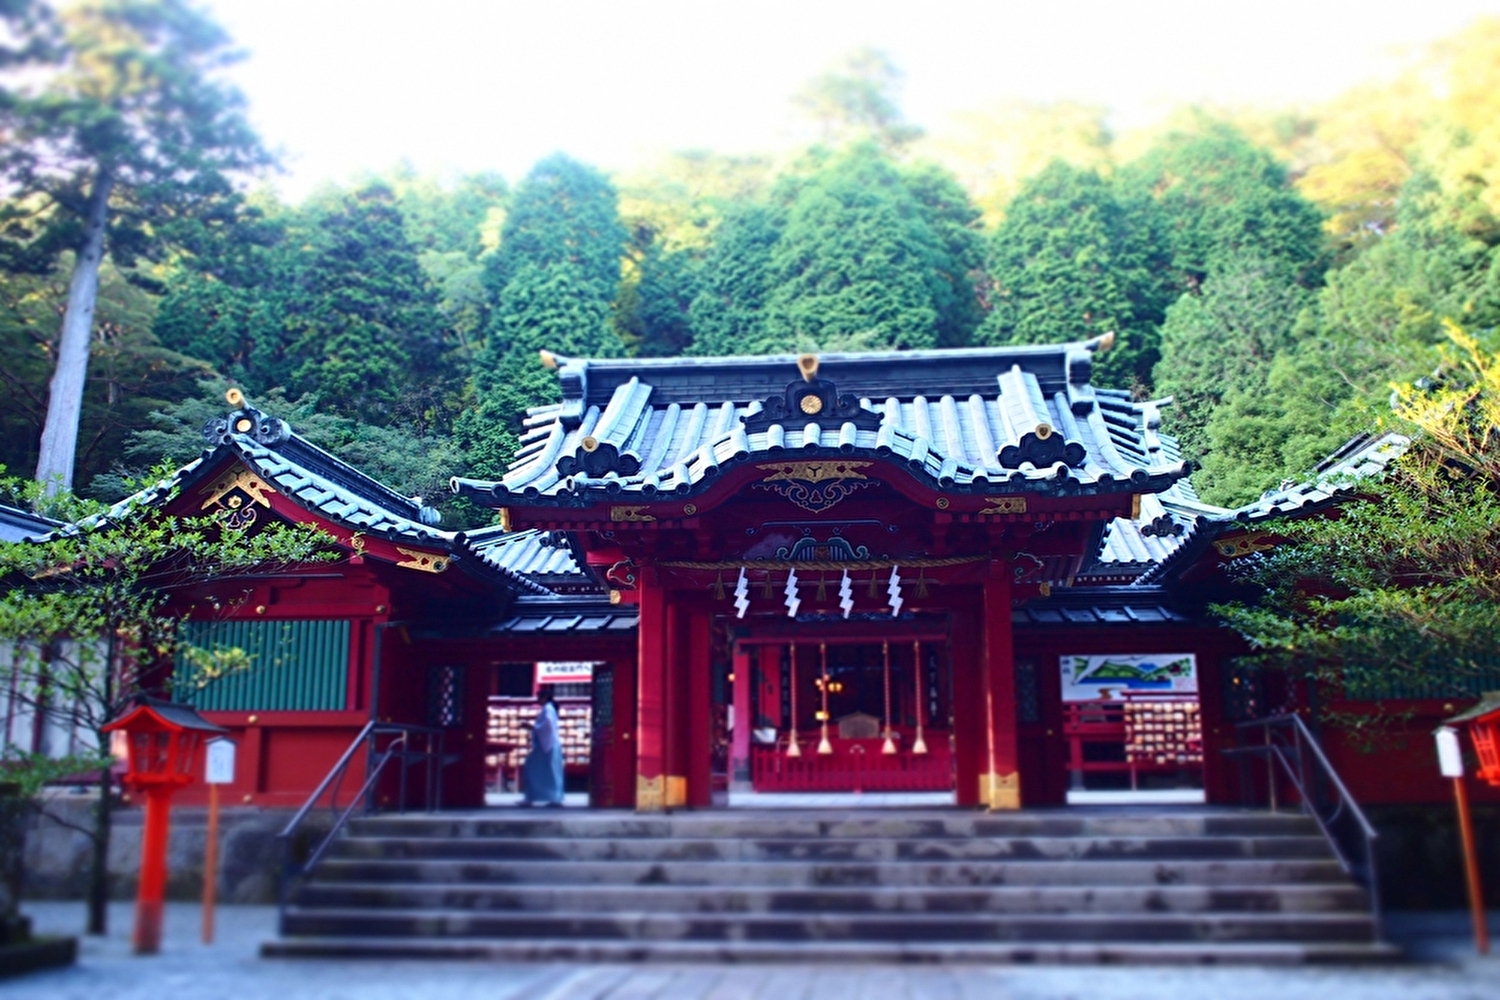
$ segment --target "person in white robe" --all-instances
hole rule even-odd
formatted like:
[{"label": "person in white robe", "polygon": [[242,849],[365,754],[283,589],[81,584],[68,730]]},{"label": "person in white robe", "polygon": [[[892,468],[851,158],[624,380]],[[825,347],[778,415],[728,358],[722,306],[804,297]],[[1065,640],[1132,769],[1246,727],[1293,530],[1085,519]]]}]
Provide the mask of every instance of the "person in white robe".
[{"label": "person in white robe", "polygon": [[541,706],[532,724],[531,748],[522,768],[523,800],[521,804],[525,806],[538,805],[560,807],[564,800],[564,763],[559,731],[559,717],[552,685],[543,685],[537,690]]}]

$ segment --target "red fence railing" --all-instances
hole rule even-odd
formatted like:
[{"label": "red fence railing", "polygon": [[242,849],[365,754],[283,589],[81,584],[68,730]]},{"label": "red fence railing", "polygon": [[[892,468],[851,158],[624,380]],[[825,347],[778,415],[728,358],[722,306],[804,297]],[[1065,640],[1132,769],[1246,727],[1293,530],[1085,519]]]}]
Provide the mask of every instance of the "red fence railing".
[{"label": "red fence railing", "polygon": [[818,737],[814,734],[801,742],[802,756],[788,757],[784,747],[759,746],[752,748],[752,782],[756,791],[928,791],[949,790],[954,787],[952,754],[946,734],[938,733],[928,740],[928,753],[914,754],[904,747],[895,754],[882,754],[883,740],[831,738],[833,753],[824,755],[817,754]]}]

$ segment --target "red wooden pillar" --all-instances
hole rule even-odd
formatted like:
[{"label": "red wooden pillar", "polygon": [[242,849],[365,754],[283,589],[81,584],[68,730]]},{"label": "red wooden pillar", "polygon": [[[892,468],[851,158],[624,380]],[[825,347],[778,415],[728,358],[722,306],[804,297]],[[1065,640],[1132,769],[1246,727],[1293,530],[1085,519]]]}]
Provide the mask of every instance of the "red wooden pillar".
[{"label": "red wooden pillar", "polygon": [[711,613],[705,608],[693,606],[684,609],[684,622],[686,629],[683,645],[686,655],[681,667],[686,675],[685,693],[686,701],[684,727],[686,760],[682,771],[687,783],[686,804],[693,807],[712,806],[712,746],[714,715],[711,652]]},{"label": "red wooden pillar", "polygon": [[983,587],[983,664],[987,754],[986,767],[979,780],[979,801],[993,810],[1021,808],[1021,797],[1016,722],[1014,663],[1014,642],[1011,597],[1011,562],[1004,559],[991,561]]},{"label": "red wooden pillar", "polygon": [[[758,662],[760,669],[761,686],[759,694],[759,714],[768,718],[778,733],[786,729],[790,721],[782,717],[782,674],[781,670],[784,647],[770,644],[758,646]],[[752,698],[751,712],[756,712],[756,706]],[[751,729],[755,726],[757,720],[751,719]]]},{"label": "red wooden pillar", "polygon": [[953,609],[951,624],[952,683],[953,687],[952,708],[955,744],[956,804],[962,807],[981,805],[980,779],[988,770],[988,738],[985,712],[983,638],[980,602],[976,599],[964,601]]},{"label": "red wooden pillar", "polygon": [[636,737],[637,715],[637,673],[635,659],[619,657],[613,661],[614,681],[613,713],[615,735],[613,749],[616,759],[609,763],[613,793],[612,800],[605,805],[630,808],[636,805],[637,746]]},{"label": "red wooden pillar", "polygon": [[732,658],[732,706],[731,749],[729,775],[731,791],[750,791],[752,782],[750,765],[751,731],[754,725],[751,703],[751,647],[735,645]]},{"label": "red wooden pillar", "polygon": [[688,614],[682,603],[683,594],[667,592],[664,686],[665,691],[663,728],[664,736],[663,763],[665,808],[686,804],[686,792],[688,708],[689,704],[687,660]]},{"label": "red wooden pillar", "polygon": [[666,766],[668,693],[667,688],[669,636],[667,594],[649,571],[640,573],[637,675],[636,726],[635,807],[640,812],[656,812],[666,809]]}]

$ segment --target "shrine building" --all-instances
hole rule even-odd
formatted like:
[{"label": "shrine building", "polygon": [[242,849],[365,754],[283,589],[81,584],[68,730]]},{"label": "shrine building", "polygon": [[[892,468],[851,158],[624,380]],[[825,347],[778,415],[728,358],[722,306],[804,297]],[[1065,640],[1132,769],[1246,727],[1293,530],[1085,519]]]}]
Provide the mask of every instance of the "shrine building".
[{"label": "shrine building", "polygon": [[500,509],[509,528],[568,532],[613,601],[639,613],[634,677],[614,676],[614,689],[634,691],[634,733],[622,729],[604,752],[631,759],[636,809],[712,805],[716,793],[739,787],[835,790],[903,788],[955,789],[957,804],[1019,809],[1025,799],[1017,700],[1015,606],[1073,584],[1113,519],[1138,515],[1143,496],[1168,491],[1189,470],[1157,432],[1157,407],[1091,385],[1095,341],[1061,346],[693,360],[586,360],[546,356],[562,383],[562,402],[532,412],[517,460],[499,483],[455,479],[459,494]]},{"label": "shrine building", "polygon": [[[1236,723],[1309,706],[1309,695],[1233,664],[1247,649],[1205,611],[1209,602],[1244,596],[1224,567],[1277,543],[1264,525],[1278,516],[1324,512],[1401,451],[1396,436],[1355,440],[1306,483],[1290,484],[1234,511],[1201,502],[1174,441],[1159,431],[1161,405],[1091,384],[1101,339],[1060,345],[736,358],[579,359],[543,354],[559,380],[561,401],[531,411],[516,459],[500,481],[454,478],[456,493],[499,513],[496,526],[465,532],[440,529],[436,510],[363,475],[241,399],[204,429],[206,451],[174,476],[130,501],[249,526],[272,518],[317,525],[330,535],[337,559],[175,593],[197,643],[243,648],[253,666],[201,690],[173,690],[235,736],[242,761],[226,802],[272,807],[301,806],[369,724],[420,729],[435,748],[427,763],[383,774],[379,800],[431,783],[445,806],[475,807],[514,791],[540,684],[558,691],[568,783],[594,806],[650,811],[723,806],[771,793],[925,793],[958,806],[1004,809],[1064,804],[1094,791],[1179,791],[1210,803],[1236,803]],[[1443,786],[1421,755],[1361,755],[1338,731],[1324,731],[1323,744],[1359,802],[1442,801]],[[1454,710],[1441,692],[1393,691],[1415,732]],[[53,736],[1,698],[7,740],[38,750]],[[1357,712],[1370,694],[1327,693],[1324,705]],[[56,526],[13,520],[16,532]]]}]

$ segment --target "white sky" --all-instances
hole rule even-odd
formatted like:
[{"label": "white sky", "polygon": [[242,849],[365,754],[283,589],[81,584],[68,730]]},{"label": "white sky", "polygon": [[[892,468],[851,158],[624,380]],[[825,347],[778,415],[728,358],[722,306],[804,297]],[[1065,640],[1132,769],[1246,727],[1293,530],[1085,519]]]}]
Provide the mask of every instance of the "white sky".
[{"label": "white sky", "polygon": [[801,84],[865,43],[887,51],[907,74],[902,103],[909,120],[932,129],[951,114],[1006,98],[1079,100],[1108,106],[1117,128],[1145,124],[1184,102],[1309,104],[1392,69],[1401,53],[1458,30],[1480,14],[1500,14],[1500,0],[786,0],[615,0],[204,0],[251,58],[233,70],[263,137],[286,155],[285,194],[298,198],[320,181],[388,167],[405,158],[426,173],[498,170],[514,183],[538,158],[560,150],[610,171],[629,169],[673,149],[710,149],[724,153],[768,151],[785,143],[793,117],[788,98]]}]

